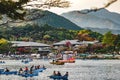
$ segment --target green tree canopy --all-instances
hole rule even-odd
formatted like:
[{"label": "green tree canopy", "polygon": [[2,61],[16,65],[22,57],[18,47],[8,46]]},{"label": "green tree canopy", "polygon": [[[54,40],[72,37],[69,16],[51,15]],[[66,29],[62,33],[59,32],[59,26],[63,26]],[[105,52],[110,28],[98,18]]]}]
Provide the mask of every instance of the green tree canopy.
[{"label": "green tree canopy", "polygon": [[111,33],[111,31],[109,31],[105,33],[103,37],[102,42],[104,44],[110,45],[114,45],[114,41],[116,40],[116,36]]},{"label": "green tree canopy", "polygon": [[[24,17],[24,16],[26,13],[24,9],[25,6],[28,6],[26,4],[32,0],[0,0],[0,14],[5,14],[9,17],[13,19],[22,19],[23,21]],[[69,2],[68,1],[58,0],[44,0],[46,1],[42,4],[38,5],[37,4],[38,8],[45,6],[44,5],[48,7],[48,8],[53,7],[63,7],[61,8],[65,7],[69,7]],[[33,5],[28,5],[31,6]],[[2,16],[1,17],[2,19]]]}]

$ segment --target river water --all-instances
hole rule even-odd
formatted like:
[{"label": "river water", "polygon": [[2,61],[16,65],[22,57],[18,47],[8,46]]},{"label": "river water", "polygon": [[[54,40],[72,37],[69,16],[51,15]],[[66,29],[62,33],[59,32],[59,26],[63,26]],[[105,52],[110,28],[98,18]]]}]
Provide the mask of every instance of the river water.
[{"label": "river water", "polygon": [[6,63],[4,64],[0,64],[0,68],[4,68],[6,67],[10,69],[11,70],[17,70],[21,67],[24,68],[26,66],[30,67],[32,65],[45,65],[47,69],[41,73],[39,73],[39,76],[31,78],[27,78],[27,79],[26,78],[15,75],[0,75],[0,80],[2,80],[53,80],[48,77],[49,76],[53,73],[54,69],[56,71],[60,71],[62,75],[67,71],[69,72],[69,80],[120,80],[120,60],[76,60],[76,62],[74,63],[65,63],[65,65],[53,65],[48,63],[51,61],[47,60],[35,60],[29,63],[30,64],[24,64],[20,62],[22,61],[18,60],[17,61],[13,60],[6,60]]}]

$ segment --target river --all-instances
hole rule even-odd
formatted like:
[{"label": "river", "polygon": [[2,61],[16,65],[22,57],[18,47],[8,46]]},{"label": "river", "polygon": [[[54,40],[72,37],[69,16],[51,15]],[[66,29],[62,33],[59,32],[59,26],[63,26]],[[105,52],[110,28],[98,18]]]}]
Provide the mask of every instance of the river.
[{"label": "river", "polygon": [[[49,76],[53,73],[54,69],[56,71],[60,71],[63,76],[67,70],[69,73],[69,80],[120,80],[120,60],[76,60],[76,62],[74,63],[65,63],[65,65],[53,65],[48,63],[51,61],[47,60],[34,60],[28,64],[24,64],[19,60],[7,60],[5,62],[7,63],[3,64],[0,64],[0,68],[6,68],[6,67],[10,69],[11,70],[17,70],[21,67],[24,68],[26,66],[30,67],[32,65],[45,65],[47,69],[41,73],[39,73],[39,76],[31,78],[27,78],[27,80],[53,80],[48,77]],[[26,78],[15,75],[0,75],[0,80],[26,80]]]}]

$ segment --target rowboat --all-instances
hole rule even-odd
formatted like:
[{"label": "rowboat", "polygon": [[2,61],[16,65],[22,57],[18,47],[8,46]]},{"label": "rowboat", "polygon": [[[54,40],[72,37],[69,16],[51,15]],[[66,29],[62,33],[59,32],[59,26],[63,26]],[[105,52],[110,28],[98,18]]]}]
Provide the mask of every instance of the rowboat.
[{"label": "rowboat", "polygon": [[17,71],[16,71],[4,72],[4,71],[0,73],[0,74],[7,75],[12,75],[12,74],[16,75],[17,73]]},{"label": "rowboat", "polygon": [[62,80],[60,79],[64,80],[68,80],[68,76],[55,76],[51,75],[53,76],[49,76],[49,78],[53,79]]},{"label": "rowboat", "polygon": [[70,63],[75,63],[75,60],[58,60],[59,62]]},{"label": "rowboat", "polygon": [[25,77],[28,78],[26,77],[31,77],[38,76],[38,73],[34,73],[30,74],[31,73],[27,73],[23,74],[17,74],[20,76]]},{"label": "rowboat", "polygon": [[60,65],[64,65],[64,62],[61,62],[57,61],[55,62],[50,62],[50,64]]},{"label": "rowboat", "polygon": [[45,68],[41,68],[33,71],[36,73],[37,72],[43,72],[43,70],[47,69]]},{"label": "rowboat", "polygon": [[28,78],[26,77],[31,77],[38,76],[39,72],[43,72],[43,70],[47,69],[45,68],[39,68],[41,69],[33,70],[33,73],[31,73],[27,72],[22,74],[17,74],[20,76],[25,77]]}]

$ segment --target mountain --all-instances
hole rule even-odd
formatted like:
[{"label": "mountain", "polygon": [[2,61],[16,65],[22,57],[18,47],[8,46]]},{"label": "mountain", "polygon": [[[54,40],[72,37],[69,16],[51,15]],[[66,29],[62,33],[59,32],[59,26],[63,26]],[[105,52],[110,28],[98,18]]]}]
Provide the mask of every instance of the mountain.
[{"label": "mountain", "polygon": [[111,31],[116,34],[120,34],[120,22],[119,24],[120,20],[120,14],[112,12],[107,11],[109,10],[103,9],[97,11],[93,10],[89,10],[88,9],[84,10],[78,11],[73,11],[61,14],[63,15],[60,15],[68,19],[79,26],[81,26],[83,28],[90,29],[94,31],[100,32],[101,33],[105,33],[107,31]]},{"label": "mountain", "polygon": [[[42,25],[48,24],[49,25],[55,27],[63,28],[68,29],[77,30],[81,29],[81,28],[72,22],[65,18],[54,13],[48,11],[44,11],[37,9],[33,9],[29,10],[26,10],[26,14],[27,13],[25,17],[25,20],[24,21],[20,20],[14,21],[9,21],[3,26],[7,26],[5,25],[13,27],[19,26],[23,26],[29,24],[36,24],[41,26]],[[0,25],[3,21],[6,22],[5,20],[8,20],[8,18],[5,18],[1,20],[0,23]]]}]

